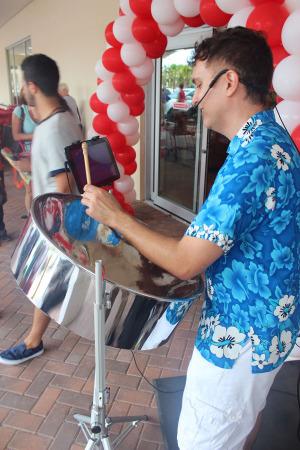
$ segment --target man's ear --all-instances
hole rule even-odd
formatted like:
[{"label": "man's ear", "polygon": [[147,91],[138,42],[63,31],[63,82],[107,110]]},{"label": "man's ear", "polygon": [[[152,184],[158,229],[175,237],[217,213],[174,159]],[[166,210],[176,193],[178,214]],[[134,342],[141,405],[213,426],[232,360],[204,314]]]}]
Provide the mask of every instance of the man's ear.
[{"label": "man's ear", "polygon": [[28,82],[27,85],[28,89],[31,95],[32,93],[32,95],[36,94],[39,88],[38,87],[34,82]]},{"label": "man's ear", "polygon": [[227,96],[232,96],[236,91],[239,85],[239,77],[236,71],[234,70],[228,70],[226,73],[226,84],[227,82],[226,90]]}]

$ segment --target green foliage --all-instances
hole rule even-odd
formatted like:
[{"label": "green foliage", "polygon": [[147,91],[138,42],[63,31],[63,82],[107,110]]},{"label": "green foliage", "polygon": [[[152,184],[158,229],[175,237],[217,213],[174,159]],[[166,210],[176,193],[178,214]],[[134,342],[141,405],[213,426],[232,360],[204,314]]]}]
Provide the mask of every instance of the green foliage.
[{"label": "green foliage", "polygon": [[192,87],[191,81],[192,75],[192,67],[185,65],[179,65],[173,64],[169,66],[162,69],[162,85],[168,88],[175,89],[180,83],[184,83],[184,87]]}]

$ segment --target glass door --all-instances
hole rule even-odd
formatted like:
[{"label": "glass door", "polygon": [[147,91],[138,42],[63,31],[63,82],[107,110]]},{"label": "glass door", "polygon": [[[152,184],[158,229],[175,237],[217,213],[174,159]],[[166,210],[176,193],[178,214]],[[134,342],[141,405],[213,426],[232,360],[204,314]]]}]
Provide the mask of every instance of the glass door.
[{"label": "glass door", "polygon": [[186,29],[178,37],[170,38],[167,49],[161,60],[156,63],[154,98],[154,135],[153,178],[151,198],[155,204],[188,221],[194,217],[203,201],[205,193],[204,180],[206,176],[207,131],[203,125],[199,111],[191,108],[194,88],[191,78],[192,69],[188,63],[192,55],[195,41],[200,41],[213,33],[211,28],[199,28],[198,30]]},{"label": "glass door", "polygon": [[10,91],[11,103],[15,104],[19,103],[19,97],[20,91],[22,84],[22,74],[21,65],[23,61],[28,55],[32,54],[31,39],[27,38],[13,45],[6,49],[7,56],[7,60],[9,75]]}]

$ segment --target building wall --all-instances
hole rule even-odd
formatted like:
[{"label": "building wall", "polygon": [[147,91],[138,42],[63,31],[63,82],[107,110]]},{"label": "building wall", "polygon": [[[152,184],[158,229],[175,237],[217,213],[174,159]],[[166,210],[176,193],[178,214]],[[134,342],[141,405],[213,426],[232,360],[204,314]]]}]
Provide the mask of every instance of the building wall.
[{"label": "building wall", "polygon": [[[9,84],[5,48],[27,37],[31,37],[32,49],[33,53],[44,53],[56,60],[60,68],[61,80],[69,85],[70,93],[77,101],[87,130],[91,122],[92,113],[89,107],[89,99],[96,87],[96,76],[94,71],[95,63],[102,53],[106,46],[104,35],[104,31],[107,24],[118,16],[119,1],[114,0],[34,0],[0,29],[0,103],[9,103]],[[133,175],[138,196],[140,198],[140,170]],[[139,147],[137,147],[137,162],[140,169]]]}]

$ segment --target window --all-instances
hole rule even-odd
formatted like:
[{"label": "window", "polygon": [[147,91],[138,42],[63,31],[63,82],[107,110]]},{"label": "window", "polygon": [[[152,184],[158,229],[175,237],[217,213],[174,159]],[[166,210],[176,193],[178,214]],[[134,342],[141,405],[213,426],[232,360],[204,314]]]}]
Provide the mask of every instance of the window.
[{"label": "window", "polygon": [[22,75],[21,66],[22,62],[28,55],[32,54],[31,39],[27,38],[11,46],[6,50],[7,54],[7,60],[9,76],[10,98],[11,103],[15,104],[19,104],[19,99],[20,91],[22,84]]}]

